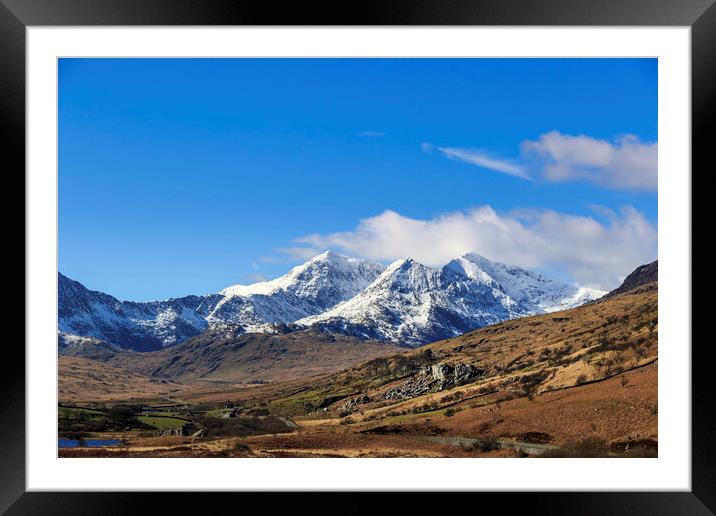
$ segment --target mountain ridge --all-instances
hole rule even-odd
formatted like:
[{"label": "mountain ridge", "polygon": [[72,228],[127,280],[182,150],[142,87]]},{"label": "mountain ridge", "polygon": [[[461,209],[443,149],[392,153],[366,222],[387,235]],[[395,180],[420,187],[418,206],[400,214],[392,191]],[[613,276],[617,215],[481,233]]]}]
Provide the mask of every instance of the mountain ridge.
[{"label": "mountain ridge", "polygon": [[80,283],[58,273],[59,332],[64,335],[96,338],[129,349],[140,351],[152,351],[180,343],[205,331],[212,324],[232,324],[247,332],[256,331],[272,331],[272,325],[286,323],[317,313],[354,295],[365,285],[369,284],[382,268],[376,264],[327,252],[317,256],[274,281],[274,289],[261,288],[241,294],[231,291],[243,286],[227,287],[222,293],[174,298],[168,300],[144,302],[121,301],[107,294],[87,289]]},{"label": "mountain ridge", "polygon": [[600,297],[604,292],[570,286],[518,267],[494,262],[474,253],[464,254],[440,268],[427,267],[411,258],[399,259],[388,266],[327,251],[298,266],[279,278],[250,285],[232,285],[215,294],[146,302],[120,301],[108,294],[88,289],[58,272],[59,332],[65,344],[76,338],[94,338],[124,349],[152,351],[182,343],[216,325],[230,324],[240,332],[276,332],[276,325],[293,324],[369,339],[386,340],[412,347],[508,319],[572,307]]},{"label": "mountain ridge", "polygon": [[654,284],[658,281],[658,260],[639,266],[626,277],[620,286],[606,294],[604,297],[610,297],[624,293],[642,287]]},{"label": "mountain ridge", "polygon": [[396,341],[411,347],[455,336],[476,328],[519,317],[566,309],[600,297],[604,292],[566,285],[518,267],[493,262],[475,253],[467,253],[440,268],[427,267],[410,258],[398,260],[389,265],[373,283],[357,296],[321,314],[296,321],[298,325],[315,326],[364,338]]}]

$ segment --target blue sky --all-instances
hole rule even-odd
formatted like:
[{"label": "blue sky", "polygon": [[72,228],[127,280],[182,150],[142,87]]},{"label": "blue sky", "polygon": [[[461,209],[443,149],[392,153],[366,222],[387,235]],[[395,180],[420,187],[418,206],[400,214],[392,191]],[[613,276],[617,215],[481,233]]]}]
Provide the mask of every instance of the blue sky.
[{"label": "blue sky", "polygon": [[657,61],[653,59],[60,59],[59,70],[59,268],[65,275],[122,299],[145,300],[213,292],[229,285],[276,277],[324,247],[387,262],[406,252],[433,266],[463,246],[491,258],[527,266],[578,284],[607,287],[648,257],[656,258],[656,219]]}]

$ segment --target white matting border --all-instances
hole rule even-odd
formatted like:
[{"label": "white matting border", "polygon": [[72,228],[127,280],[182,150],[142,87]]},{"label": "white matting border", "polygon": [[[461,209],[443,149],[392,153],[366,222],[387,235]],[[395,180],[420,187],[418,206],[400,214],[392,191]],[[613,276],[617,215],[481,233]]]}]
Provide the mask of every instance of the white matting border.
[{"label": "white matting border", "polygon": [[[27,490],[237,490],[241,489],[546,490],[690,490],[691,353],[690,130],[690,28],[540,28],[485,27],[433,28],[288,28],[226,27],[198,28],[111,27],[107,28],[35,27],[27,30],[27,304],[26,308],[27,400]],[[56,420],[57,352],[56,343],[57,219],[57,57],[205,57],[386,57],[659,57],[659,262],[660,275],[659,332],[659,459],[649,459],[269,459],[57,459]]]}]

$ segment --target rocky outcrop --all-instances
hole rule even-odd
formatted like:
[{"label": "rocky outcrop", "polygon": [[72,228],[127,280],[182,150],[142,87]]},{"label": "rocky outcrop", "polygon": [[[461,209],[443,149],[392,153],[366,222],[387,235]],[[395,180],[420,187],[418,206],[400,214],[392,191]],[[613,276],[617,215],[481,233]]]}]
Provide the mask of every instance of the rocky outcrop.
[{"label": "rocky outcrop", "polygon": [[429,373],[433,381],[439,382],[441,386],[438,390],[460,384],[470,381],[476,377],[484,374],[484,370],[479,369],[470,364],[462,363],[458,363],[453,365],[449,365],[444,363],[437,363],[423,370],[424,375]]},{"label": "rocky outcrop", "polygon": [[622,284],[617,288],[608,293],[604,298],[608,298],[631,291],[639,287],[652,284],[655,286],[658,279],[658,261],[655,261],[648,264],[643,265],[637,268],[625,278]]},{"label": "rocky outcrop", "polygon": [[469,364],[457,363],[453,370],[453,380],[454,384],[458,385],[462,383],[466,382],[477,376],[484,375],[484,370],[475,368],[475,367]]},{"label": "rocky outcrop", "polygon": [[422,367],[419,373],[402,384],[388,391],[384,395],[385,399],[406,399],[415,397],[430,392],[436,392],[459,385],[473,381],[478,377],[484,374],[484,370],[477,368],[471,364],[459,363],[452,365],[444,363],[438,363]]},{"label": "rocky outcrop", "polygon": [[443,382],[447,380],[451,372],[452,368],[446,364],[438,363],[430,366],[429,372],[433,380],[443,381]]},{"label": "rocky outcrop", "polygon": [[358,405],[365,404],[372,402],[374,400],[370,396],[366,395],[362,395],[357,397],[353,398],[347,400],[345,404],[343,405],[342,412],[346,412],[348,413],[353,412]]},{"label": "rocky outcrop", "polygon": [[401,385],[389,390],[384,394],[384,398],[388,400],[394,400],[407,399],[438,390],[437,387],[437,383],[430,375],[422,374],[418,374]]}]

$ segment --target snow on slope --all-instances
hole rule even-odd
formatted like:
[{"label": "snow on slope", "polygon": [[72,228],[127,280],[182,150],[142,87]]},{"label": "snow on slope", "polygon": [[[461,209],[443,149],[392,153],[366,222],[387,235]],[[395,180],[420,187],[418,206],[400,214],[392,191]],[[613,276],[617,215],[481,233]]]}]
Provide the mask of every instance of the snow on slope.
[{"label": "snow on slope", "polygon": [[202,332],[209,325],[203,316],[208,315],[206,307],[217,303],[219,296],[188,296],[183,298],[143,303],[123,302],[107,294],[89,290],[79,283],[59,274],[58,281],[58,309],[59,321],[58,330],[63,337],[74,336],[91,337],[126,348],[144,351],[157,349],[183,341]]},{"label": "snow on slope", "polygon": [[478,327],[517,317],[569,308],[601,296],[603,292],[569,286],[520,268],[494,262],[475,254],[466,254],[439,268],[426,267],[411,259],[398,260],[386,268],[382,265],[333,253],[326,252],[293,269],[281,278],[248,286],[234,285],[215,294],[141,303],[121,301],[104,293],[89,290],[77,282],[59,274],[59,332],[68,344],[72,336],[89,337],[128,349],[147,351],[180,343],[202,332],[210,325],[236,324],[244,331],[274,331],[274,324],[296,323],[307,326],[315,324],[327,329],[362,337],[390,340],[413,346],[456,335]]},{"label": "snow on slope", "polygon": [[[287,274],[274,280],[246,286],[236,285],[224,289],[219,293],[225,297],[217,305],[209,317],[209,321],[218,320],[225,322],[241,322],[245,325],[258,327],[267,323],[285,323],[322,312],[355,296],[367,287],[385,269],[382,265],[355,258],[344,256],[328,251],[294,268]],[[235,321],[231,313],[240,314],[239,321]]]},{"label": "snow on slope", "polygon": [[79,283],[59,274],[59,331],[62,336],[78,336],[91,337],[129,349],[144,351],[158,349],[182,342],[202,332],[211,324],[229,323],[239,325],[246,331],[270,331],[272,324],[292,322],[300,318],[319,313],[359,293],[377,277],[384,266],[327,252],[316,257],[275,280],[254,285],[229,287],[218,294],[140,303],[121,301],[104,293],[88,290]]},{"label": "snow on slope", "polygon": [[361,294],[319,315],[299,320],[298,324],[309,326],[313,325],[362,337],[392,340],[404,345],[415,346],[428,342],[458,335],[472,329],[517,317],[562,309],[593,299],[604,293],[568,286],[523,269],[490,261],[476,254],[469,254],[452,261],[440,269],[429,268],[410,259],[395,261]]},{"label": "snow on slope", "polygon": [[472,279],[496,285],[515,301],[529,305],[534,312],[551,312],[571,308],[602,296],[607,292],[603,291],[570,285],[553,280],[542,275],[519,267],[492,261],[475,253],[469,253],[449,262],[446,266],[463,273]]}]

